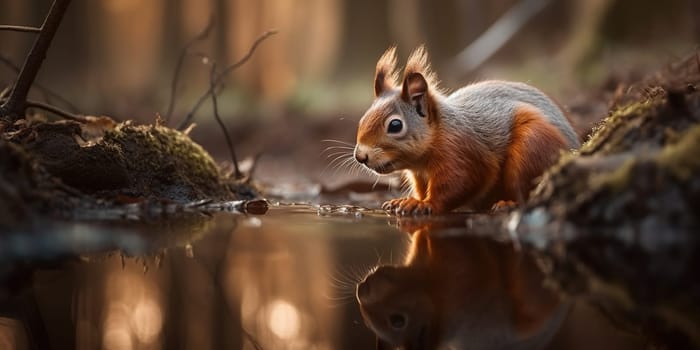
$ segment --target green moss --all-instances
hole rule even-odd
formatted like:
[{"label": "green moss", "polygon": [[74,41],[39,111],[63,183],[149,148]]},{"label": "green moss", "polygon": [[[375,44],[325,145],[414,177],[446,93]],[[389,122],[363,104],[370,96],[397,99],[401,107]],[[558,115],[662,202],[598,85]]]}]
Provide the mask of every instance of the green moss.
[{"label": "green moss", "polygon": [[656,156],[657,164],[661,167],[667,169],[681,181],[686,181],[694,175],[697,175],[700,168],[700,158],[697,153],[700,148],[700,125],[696,125],[681,136],[678,142],[667,146]]},{"label": "green moss", "polygon": [[589,155],[603,149],[609,152],[615,151],[623,141],[622,134],[615,132],[621,128],[629,128],[631,122],[637,123],[641,123],[639,116],[649,115],[651,109],[659,105],[659,101],[643,101],[630,104],[614,111],[593,129],[587,141],[580,147],[580,154],[585,155]]},{"label": "green moss", "polygon": [[185,134],[176,130],[161,126],[143,125],[135,126],[128,123],[121,123],[113,130],[107,132],[99,144],[104,147],[118,147],[125,160],[125,164],[129,179],[127,194],[153,196],[159,198],[167,198],[179,201],[188,201],[205,198],[222,199],[232,196],[221,182],[221,177],[217,165],[211,157],[202,147],[195,143]]},{"label": "green moss", "polygon": [[207,177],[218,177],[218,170],[216,164],[209,154],[200,146],[192,141],[188,136],[181,132],[167,127],[146,125],[133,126],[122,122],[114,130],[107,133],[104,138],[104,143],[117,143],[129,150],[133,150],[129,143],[134,143],[143,150],[137,153],[151,156],[143,160],[148,162],[150,166],[157,167],[162,164],[157,163],[165,157],[171,157],[180,162],[189,169],[192,175]]},{"label": "green moss", "polygon": [[635,159],[631,158],[625,161],[617,168],[611,171],[605,171],[598,173],[591,173],[588,178],[588,191],[595,191],[599,189],[606,188],[611,190],[616,193],[623,191],[626,188],[634,169],[636,163]]},{"label": "green moss", "polygon": [[[633,175],[637,164],[651,161],[656,163],[660,168],[668,170],[672,174],[680,181],[687,181],[700,170],[700,157],[697,156],[697,151],[700,150],[700,124],[679,136],[677,142],[668,145],[660,150],[643,157],[631,157],[623,162],[618,167],[611,171],[591,172],[588,176],[588,190],[594,190],[605,188],[609,189],[616,193],[625,190],[630,179]],[[558,171],[556,168],[552,171]]]}]

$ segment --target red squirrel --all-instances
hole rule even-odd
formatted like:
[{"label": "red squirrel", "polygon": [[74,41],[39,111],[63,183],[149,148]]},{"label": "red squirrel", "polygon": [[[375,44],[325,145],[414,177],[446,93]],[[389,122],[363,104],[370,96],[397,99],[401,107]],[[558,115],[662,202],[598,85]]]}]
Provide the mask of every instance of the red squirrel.
[{"label": "red squirrel", "polygon": [[409,196],[385,202],[382,207],[389,212],[399,215],[414,215],[447,212],[463,205],[476,211],[506,203],[510,204],[525,200],[535,184],[534,180],[556,161],[562,150],[579,148],[579,140],[570,123],[559,107],[541,91],[524,83],[491,80],[470,84],[447,95],[439,86],[439,81],[431,69],[426,50],[421,46],[410,55],[405,68],[401,85],[397,87],[396,47],[389,48],[378,61],[374,81],[375,100],[359,122],[354,157],[360,163],[379,174],[403,171],[412,191]]},{"label": "red squirrel", "polygon": [[378,349],[538,349],[543,347],[559,329],[568,312],[568,304],[560,301],[557,294],[542,285],[543,277],[532,255],[514,250],[510,244],[497,242],[489,238],[469,235],[442,234],[426,226],[413,232],[411,246],[405,265],[383,265],[374,269],[357,285],[356,296],[364,322],[378,337]]}]

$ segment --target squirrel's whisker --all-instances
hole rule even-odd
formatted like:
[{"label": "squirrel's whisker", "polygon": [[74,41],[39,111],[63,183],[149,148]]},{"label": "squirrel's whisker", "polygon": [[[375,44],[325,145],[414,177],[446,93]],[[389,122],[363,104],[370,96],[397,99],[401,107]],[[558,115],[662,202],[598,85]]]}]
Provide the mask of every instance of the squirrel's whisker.
[{"label": "squirrel's whisker", "polygon": [[352,156],[352,153],[348,153],[347,151],[337,151],[339,152],[328,153],[330,154],[326,155],[326,158],[329,158],[334,157],[339,155],[348,156]]},{"label": "squirrel's whisker", "polygon": [[342,144],[343,145],[350,146],[354,147],[354,144],[346,142],[340,140],[330,139],[323,139],[325,140],[321,140],[321,142],[336,143]]},{"label": "squirrel's whisker", "polygon": [[352,152],[354,149],[354,147],[344,146],[329,146],[331,147],[327,147],[321,152],[321,156],[322,155],[326,152],[333,150],[338,150],[338,149]]}]

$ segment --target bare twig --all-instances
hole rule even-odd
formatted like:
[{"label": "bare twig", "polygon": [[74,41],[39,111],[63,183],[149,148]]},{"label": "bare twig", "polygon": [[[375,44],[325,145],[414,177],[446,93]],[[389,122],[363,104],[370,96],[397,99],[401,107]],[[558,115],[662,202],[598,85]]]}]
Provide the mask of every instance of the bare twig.
[{"label": "bare twig", "polygon": [[[48,97],[54,98],[62,103],[67,107],[74,113],[78,112],[80,109],[67,99],[45,86],[37,82],[33,83],[33,88],[35,88],[44,94]],[[20,68],[9,59],[7,57],[0,55],[0,63],[2,63],[9,67],[17,73],[20,73]],[[47,102],[49,102],[47,97]]]},{"label": "bare twig", "polygon": [[168,107],[164,118],[166,125],[170,118],[175,105],[176,92],[184,59],[188,54],[191,47],[196,43],[207,38],[208,37],[214,22],[214,16],[212,13],[205,28],[188,42],[186,44],[182,49],[174,70],[173,80],[171,84],[171,89]]},{"label": "bare twig", "polygon": [[21,32],[30,33],[39,33],[41,32],[41,28],[27,26],[9,25],[0,25],[0,30],[9,31]]},{"label": "bare twig", "polygon": [[25,108],[36,108],[51,112],[64,118],[80,122],[86,122],[85,118],[81,116],[74,114],[51,105],[43,102],[27,100],[25,104]]},{"label": "bare twig", "polygon": [[[240,179],[243,177],[239,169],[237,159],[234,148],[227,129],[225,125],[219,115],[218,110],[218,106],[216,94],[214,91],[210,96],[212,101],[213,109],[214,116],[222,131],[225,137],[226,141],[234,168],[234,174],[236,179]],[[214,82],[216,77],[216,63],[212,63],[212,66],[210,72],[210,89],[215,90]]]},{"label": "bare twig", "polygon": [[38,35],[28,55],[27,56],[9,97],[0,107],[0,116],[7,117],[11,122],[22,118],[27,107],[27,97],[30,89],[46,56],[49,47],[71,0],[54,0],[42,26],[42,30]]},{"label": "bare twig", "polygon": [[210,94],[214,94],[216,88],[227,74],[244,64],[252,55],[260,43],[272,35],[278,32],[274,30],[266,32],[256,39],[245,56],[238,61],[222,70],[222,72],[218,74],[209,88],[199,99],[195,105],[180,124],[177,129],[182,130],[190,124],[195,114]]}]

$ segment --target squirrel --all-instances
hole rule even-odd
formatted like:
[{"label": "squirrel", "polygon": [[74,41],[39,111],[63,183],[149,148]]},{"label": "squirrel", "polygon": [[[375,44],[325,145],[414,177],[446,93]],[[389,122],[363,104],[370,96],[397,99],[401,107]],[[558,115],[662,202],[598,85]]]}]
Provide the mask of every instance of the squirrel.
[{"label": "squirrel", "polygon": [[378,348],[391,349],[541,349],[560,328],[569,311],[569,304],[561,300],[555,291],[545,288],[542,282],[544,277],[533,256],[525,252],[517,251],[510,244],[474,235],[442,234],[433,227],[426,225],[412,231],[411,245],[404,265],[382,265],[375,268],[356,286],[356,297],[364,323],[377,335]]},{"label": "squirrel", "polygon": [[556,162],[562,150],[579,148],[580,144],[573,127],[558,105],[539,90],[525,83],[491,80],[468,85],[448,94],[440,88],[437,77],[431,68],[425,47],[421,46],[410,55],[405,68],[401,85],[397,87],[396,48],[391,46],[378,60],[374,81],[375,100],[359,122],[354,156],[355,160],[380,175],[402,170],[411,190],[410,196],[386,201],[381,208],[397,215],[413,215],[446,213],[462,205],[474,210],[511,206],[526,199],[536,184],[534,180]]}]

